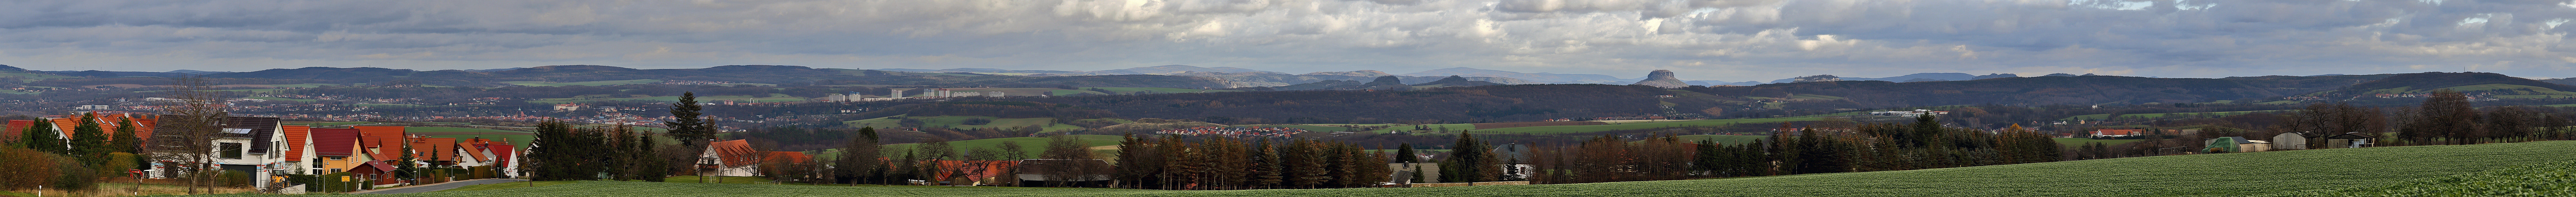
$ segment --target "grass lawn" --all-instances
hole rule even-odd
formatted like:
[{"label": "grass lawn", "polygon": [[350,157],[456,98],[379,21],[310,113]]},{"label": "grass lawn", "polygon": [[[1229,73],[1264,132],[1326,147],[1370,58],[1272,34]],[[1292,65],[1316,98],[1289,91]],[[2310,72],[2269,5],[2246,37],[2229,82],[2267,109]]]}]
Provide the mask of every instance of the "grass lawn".
[{"label": "grass lawn", "polygon": [[[982,129],[987,128],[1006,129],[1016,129],[1027,126],[1041,126],[1043,132],[1058,132],[1085,129],[1079,126],[1063,124],[1054,124],[1054,118],[1000,118],[985,116],[928,116],[924,117],[908,117],[922,120],[924,127],[962,129]],[[843,122],[853,127],[864,127],[889,128],[900,127],[900,121],[908,116],[890,117],[848,121]],[[977,118],[993,119],[993,122],[983,125],[963,125],[966,120]]]},{"label": "grass lawn", "polygon": [[2576,140],[2472,145],[2357,148],[2144,157],[1917,170],[1668,181],[1613,182],[1609,183],[1412,188],[1302,189],[1203,191],[1175,191],[1081,188],[818,186],[758,184],[710,184],[588,181],[550,186],[468,191],[392,194],[386,196],[887,196],[2238,196],[2284,194],[2431,196],[2550,195],[2568,192],[2568,163],[2576,160]]},{"label": "grass lawn", "polygon": [[2101,140],[2086,138],[2051,138],[2057,143],[2064,147],[2073,148],[2084,145],[2087,143],[2102,143],[2106,145],[2115,145],[2143,141],[2138,139],[2116,140]]},{"label": "grass lawn", "polygon": [[1603,125],[1546,126],[1528,127],[1519,127],[1477,130],[1473,132],[1500,134],[1556,134],[1579,133],[1621,130],[1653,129],[1658,128],[1715,126],[1735,124],[1773,123],[1793,121],[1811,121],[1822,120],[1822,118],[1812,117],[1793,117],[1789,118],[1732,119],[1724,119],[1702,120],[1641,123]]}]

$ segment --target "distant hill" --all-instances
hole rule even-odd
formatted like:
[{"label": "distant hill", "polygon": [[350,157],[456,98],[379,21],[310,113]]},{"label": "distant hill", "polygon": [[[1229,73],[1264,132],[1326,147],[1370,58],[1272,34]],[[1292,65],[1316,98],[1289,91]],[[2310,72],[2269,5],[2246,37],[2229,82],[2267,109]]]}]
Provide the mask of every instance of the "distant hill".
[{"label": "distant hill", "polygon": [[1566,74],[1544,73],[1525,73],[1495,70],[1478,69],[1466,67],[1456,67],[1452,68],[1438,69],[1412,73],[1402,74],[1408,76],[1448,76],[1452,75],[1472,77],[1501,77],[1528,80],[1539,83],[1578,83],[1601,84],[1628,84],[1634,82],[1638,79],[1624,79],[1607,75],[1593,74]]},{"label": "distant hill", "polygon": [[[1201,89],[1242,87],[1217,78],[1161,75],[1028,76],[969,75],[938,73],[917,73],[864,70],[816,68],[801,66],[771,65],[731,65],[692,69],[640,69],[593,65],[555,65],[480,72],[460,70],[420,71],[416,70],[362,67],[356,68],[315,67],[204,74],[210,78],[302,80],[296,83],[381,83],[402,80],[428,85],[449,86],[493,86],[510,85],[502,82],[572,82],[652,79],[661,80],[716,81],[769,84],[820,84],[921,85],[1037,87],[1073,86],[1090,87],[1152,87]],[[92,76],[141,76],[139,72],[84,72],[75,72]],[[104,85],[100,84],[68,84],[73,85]]]},{"label": "distant hill", "polygon": [[2564,85],[2576,85],[2576,78],[2560,78],[2558,79],[2554,79],[2538,80],[2540,81]]},{"label": "distant hill", "polygon": [[[2357,96],[2371,94],[2427,93],[2437,89],[2448,89],[2465,92],[2520,91],[2527,91],[2545,94],[2572,94],[2565,91],[2576,91],[2576,86],[2552,83],[2516,77],[2512,77],[2496,73],[2453,73],[2430,72],[2424,73],[2397,74],[2383,79],[2354,84],[2335,91],[2316,94],[2333,97],[2344,96]],[[2528,92],[2519,94],[2533,94]]]},{"label": "distant hill", "polygon": [[2191,103],[2224,100],[2261,100],[2338,89],[2357,82],[2375,80],[2397,74],[2304,77],[2282,76],[2238,77],[2218,79],[2103,76],[1996,78],[1977,80],[1904,83],[1880,81],[1847,81],[1769,84],[1751,86],[1694,88],[1687,90],[1729,98],[1758,100],[1789,101],[1792,107],[1809,109],[1856,108],[1990,104],[2030,104],[2035,105],[2068,104],[2083,105],[2113,103]]},{"label": "distant hill", "polygon": [[[1959,81],[1981,79],[1976,75],[1972,75],[1964,73],[1917,73],[1891,77],[1877,78],[1843,77],[1840,80],[1847,81],[1879,81],[1902,82],[1941,81]],[[1771,83],[1787,83],[1792,82],[1796,79],[1792,78],[1790,79],[1780,79],[1771,81]]]},{"label": "distant hill", "polygon": [[1186,72],[1202,72],[1235,73],[1270,72],[1250,69],[1227,67],[1216,67],[1212,68],[1183,65],[1165,65],[1161,66],[1139,67],[1134,68],[1094,71],[1089,73],[1100,74],[1170,74]]}]

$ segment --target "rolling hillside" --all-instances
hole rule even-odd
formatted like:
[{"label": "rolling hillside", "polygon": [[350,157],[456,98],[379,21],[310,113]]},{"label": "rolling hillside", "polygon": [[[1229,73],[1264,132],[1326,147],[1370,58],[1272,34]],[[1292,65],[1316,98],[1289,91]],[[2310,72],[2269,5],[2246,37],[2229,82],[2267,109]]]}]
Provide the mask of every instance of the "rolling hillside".
[{"label": "rolling hillside", "polygon": [[[1212,191],[1175,191],[1075,188],[948,187],[873,187],[666,183],[590,181],[558,185],[490,190],[394,194],[385,196],[480,196],[515,195],[566,196],[1821,196],[2237,196],[2283,194],[2342,195],[2334,190],[2372,190],[2390,187],[2407,187],[2466,195],[2496,194],[2489,191],[2568,192],[2570,183],[2553,175],[2510,177],[2474,176],[2484,174],[2518,175],[2522,172],[2545,173],[2570,171],[2563,167],[2533,167],[2529,165],[2566,163],[2576,160],[2576,141],[2440,146],[2387,147],[2144,157],[1935,169],[1715,179],[1544,185],[1519,185],[1419,188],[1301,189]],[[2383,194],[2406,195],[2418,193],[2377,191]],[[2525,187],[2498,187],[2494,185],[2529,185]]]}]

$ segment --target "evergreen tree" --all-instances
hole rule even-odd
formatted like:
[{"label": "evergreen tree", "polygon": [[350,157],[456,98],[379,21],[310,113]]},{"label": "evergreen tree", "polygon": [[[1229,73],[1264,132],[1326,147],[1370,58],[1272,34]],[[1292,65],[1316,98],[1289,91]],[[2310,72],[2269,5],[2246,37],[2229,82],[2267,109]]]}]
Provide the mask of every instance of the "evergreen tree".
[{"label": "evergreen tree", "polygon": [[1407,143],[1405,144],[1399,144],[1393,163],[1415,163],[1419,161],[1412,155],[1416,154],[1414,149]]},{"label": "evergreen tree", "polygon": [[[1272,142],[1265,138],[1261,140],[1253,148],[1247,149],[1250,159],[1253,163],[1246,169],[1249,177],[1245,185],[1256,187],[1274,187],[1283,182],[1282,175],[1282,161]],[[1420,174],[1416,173],[1417,181]]]},{"label": "evergreen tree", "polygon": [[61,135],[51,121],[43,120],[36,120],[35,123],[22,130],[20,144],[28,148],[55,154],[68,154],[70,149],[65,139],[60,138]]},{"label": "evergreen tree", "polygon": [[1469,132],[1460,132],[1459,136],[1450,153],[1450,158],[1442,163],[1443,182],[1478,182],[1493,181],[1499,179],[1501,168],[1499,161],[1491,152],[1492,147],[1477,139]]},{"label": "evergreen tree", "polygon": [[118,118],[119,122],[114,130],[116,134],[111,137],[110,149],[116,152],[136,153],[141,156],[143,143],[139,136],[137,129],[137,123],[128,118]]},{"label": "evergreen tree", "polygon": [[672,172],[670,165],[672,161],[661,157],[657,152],[657,143],[652,139],[651,134],[638,130],[633,130],[628,126],[621,125],[619,129],[637,133],[635,137],[635,147],[630,155],[638,160],[637,167],[635,179],[651,182],[665,182]]},{"label": "evergreen tree", "polygon": [[715,129],[712,125],[713,123],[702,119],[702,106],[698,104],[693,92],[685,92],[669,111],[675,120],[662,123],[670,129],[667,133],[676,140],[681,141],[681,146],[702,150],[707,140],[714,139]]}]

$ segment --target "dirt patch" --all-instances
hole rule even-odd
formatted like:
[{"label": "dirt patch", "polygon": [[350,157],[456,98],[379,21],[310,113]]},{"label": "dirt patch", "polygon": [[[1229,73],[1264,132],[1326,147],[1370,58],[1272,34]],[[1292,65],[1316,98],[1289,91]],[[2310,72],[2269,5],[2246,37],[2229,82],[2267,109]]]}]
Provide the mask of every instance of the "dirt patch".
[{"label": "dirt patch", "polygon": [[1552,121],[1550,122],[1518,122],[1496,123],[1473,123],[1474,128],[1479,129],[1492,129],[1518,127],[1549,126],[1593,125],[1606,125],[1610,123],[1587,121]]}]

